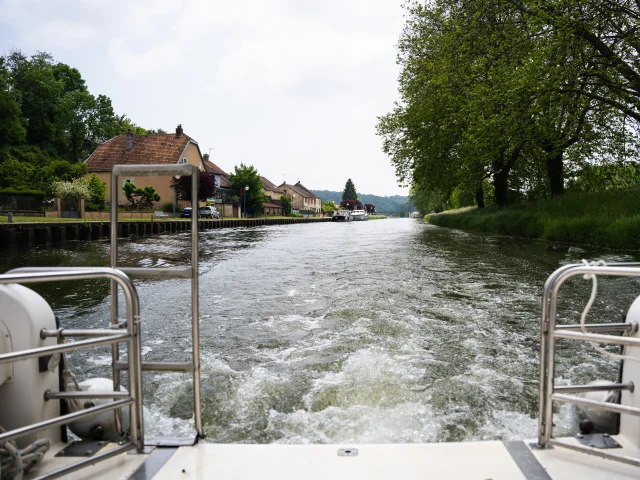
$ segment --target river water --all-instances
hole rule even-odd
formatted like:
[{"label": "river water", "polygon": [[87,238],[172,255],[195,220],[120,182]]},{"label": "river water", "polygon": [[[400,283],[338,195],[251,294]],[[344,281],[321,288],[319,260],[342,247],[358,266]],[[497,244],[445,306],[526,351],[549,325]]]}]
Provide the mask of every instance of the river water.
[{"label": "river water", "polygon": [[[200,271],[203,419],[209,442],[354,443],[420,442],[535,438],[537,424],[539,323],[542,287],[547,276],[561,265],[579,262],[581,258],[621,261],[640,260],[636,253],[584,250],[534,241],[492,237],[435,227],[412,219],[393,219],[378,221],[210,230],[200,234]],[[191,353],[189,287],[188,279],[138,282],[143,321],[143,359],[188,361]],[[144,372],[147,435],[185,435],[192,432],[192,389],[188,374]],[[109,285],[103,280],[38,287],[66,327],[104,327],[109,323]],[[23,265],[108,265],[109,244],[104,242],[85,242],[59,247],[0,252],[0,271]],[[189,232],[123,241],[119,250],[122,265],[149,267],[187,265],[189,260]],[[585,345],[560,341],[558,347],[557,383],[582,383],[601,378],[615,380],[617,366]],[[620,321],[640,289],[638,280],[608,279],[600,282],[599,297],[588,321]],[[102,348],[68,356],[76,377],[110,376],[110,351]],[[560,322],[577,321],[590,291],[590,282],[577,278],[564,287],[560,305]],[[567,405],[556,414],[556,434],[575,430],[574,414]]]}]

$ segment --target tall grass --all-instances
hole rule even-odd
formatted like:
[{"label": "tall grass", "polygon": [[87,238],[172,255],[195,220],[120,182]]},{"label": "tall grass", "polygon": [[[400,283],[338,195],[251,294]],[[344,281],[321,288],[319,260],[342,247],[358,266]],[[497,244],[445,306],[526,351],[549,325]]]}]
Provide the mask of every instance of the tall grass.
[{"label": "tall grass", "polygon": [[563,198],[552,200],[542,200],[520,204],[501,210],[493,208],[452,211],[427,215],[424,219],[435,225],[496,234],[530,238],[540,238],[553,241],[584,244],[609,248],[640,249],[640,189],[622,191],[590,193],[567,193]]}]

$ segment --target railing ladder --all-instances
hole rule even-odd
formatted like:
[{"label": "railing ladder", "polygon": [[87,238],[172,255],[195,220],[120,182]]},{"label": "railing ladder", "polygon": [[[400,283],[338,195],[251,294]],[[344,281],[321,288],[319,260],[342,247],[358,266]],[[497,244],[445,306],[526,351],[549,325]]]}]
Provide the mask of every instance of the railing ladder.
[{"label": "railing ladder", "polygon": [[[190,371],[192,375],[194,396],[194,418],[196,433],[199,438],[204,438],[201,414],[201,395],[199,337],[198,235],[198,201],[199,169],[195,166],[186,164],[184,165],[114,165],[111,174],[111,195],[110,264],[112,268],[118,268],[118,211],[119,177],[125,175],[129,177],[150,176],[191,176],[191,200],[192,206],[191,229],[191,267],[167,268],[119,268],[133,278],[191,278],[192,356],[192,363],[178,362],[142,362],[142,371]],[[118,346],[113,345],[113,367],[114,389],[118,389],[120,378],[120,371],[128,368],[125,362],[120,362]],[[116,326],[118,319],[117,284],[111,282],[111,323]]]}]

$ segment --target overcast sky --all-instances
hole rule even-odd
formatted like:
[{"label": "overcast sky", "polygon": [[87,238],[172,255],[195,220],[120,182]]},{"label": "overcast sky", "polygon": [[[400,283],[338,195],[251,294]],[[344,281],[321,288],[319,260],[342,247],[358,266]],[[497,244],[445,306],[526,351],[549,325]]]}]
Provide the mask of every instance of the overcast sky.
[{"label": "overcast sky", "polygon": [[311,189],[342,190],[349,176],[359,192],[382,195],[407,194],[398,185],[390,161],[381,151],[381,139],[375,135],[376,117],[390,111],[397,96],[396,44],[403,24],[401,0],[0,0],[0,51],[4,54],[15,48],[29,55],[39,50],[49,52],[57,60],[79,69],[92,93],[110,96],[117,114],[124,113],[142,127],[173,131],[179,122],[205,153],[211,149],[212,160],[227,172],[241,162],[254,165],[260,173],[276,184],[300,181]]}]

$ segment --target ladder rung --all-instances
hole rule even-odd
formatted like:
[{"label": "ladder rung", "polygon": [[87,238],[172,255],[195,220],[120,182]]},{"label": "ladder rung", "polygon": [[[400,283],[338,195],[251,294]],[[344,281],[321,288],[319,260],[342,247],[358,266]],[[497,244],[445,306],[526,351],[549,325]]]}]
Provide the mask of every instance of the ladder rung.
[{"label": "ladder rung", "polygon": [[[140,368],[144,371],[172,371],[177,372],[181,371],[186,372],[192,372],[194,369],[193,363],[189,362],[145,362],[143,361]],[[114,367],[118,370],[128,370],[128,363],[123,361],[116,361]]]},{"label": "ladder rung", "polygon": [[192,278],[193,272],[192,267],[181,267],[165,268],[157,267],[151,268],[125,267],[116,267],[132,278],[154,278],[158,279],[179,278],[185,278],[187,279]]},{"label": "ladder rung", "polygon": [[193,174],[194,170],[194,166],[189,164],[179,165],[168,165],[163,164],[159,165],[116,165],[112,167],[112,175],[145,176],[173,176],[182,175],[189,176]]}]

